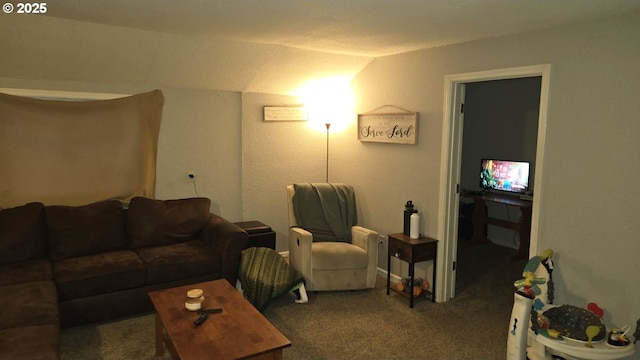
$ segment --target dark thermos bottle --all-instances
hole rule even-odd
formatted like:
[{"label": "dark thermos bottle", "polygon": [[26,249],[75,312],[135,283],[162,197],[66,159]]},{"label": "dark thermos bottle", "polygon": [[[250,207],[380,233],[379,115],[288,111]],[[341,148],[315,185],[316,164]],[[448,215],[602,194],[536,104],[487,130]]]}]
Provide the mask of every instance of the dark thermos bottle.
[{"label": "dark thermos bottle", "polygon": [[410,234],[410,218],[412,214],[414,211],[414,206],[412,202],[413,201],[408,201],[405,205],[404,216],[404,224],[403,231],[404,235],[409,236]]}]

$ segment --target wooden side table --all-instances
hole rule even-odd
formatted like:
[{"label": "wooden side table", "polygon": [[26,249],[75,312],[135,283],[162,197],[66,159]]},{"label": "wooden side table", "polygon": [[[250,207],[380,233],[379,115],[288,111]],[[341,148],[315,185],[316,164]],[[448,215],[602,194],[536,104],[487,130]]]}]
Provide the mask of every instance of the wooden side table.
[{"label": "wooden side table", "polygon": [[[389,295],[391,289],[401,295],[409,298],[410,302],[410,308],[413,308],[414,300],[413,292],[415,263],[424,261],[433,260],[433,273],[430,293],[432,302],[435,302],[436,277],[437,263],[437,248],[438,240],[422,236],[417,239],[411,238],[402,233],[388,234],[388,255],[387,278],[387,295]],[[398,291],[390,286],[391,270],[391,257],[395,257],[404,261],[408,262],[409,266],[410,288],[409,294]]]},{"label": "wooden side table", "polygon": [[276,250],[276,233],[272,230],[270,226],[266,225],[259,221],[246,221],[233,223],[238,226],[247,232],[249,236],[249,240],[247,248],[252,247],[267,247]]}]

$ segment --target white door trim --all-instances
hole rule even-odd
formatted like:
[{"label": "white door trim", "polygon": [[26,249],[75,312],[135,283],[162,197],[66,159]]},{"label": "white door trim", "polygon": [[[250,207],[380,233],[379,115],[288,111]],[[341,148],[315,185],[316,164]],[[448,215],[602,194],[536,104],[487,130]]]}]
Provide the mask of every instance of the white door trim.
[{"label": "white door trim", "polygon": [[438,235],[441,250],[438,255],[443,260],[438,262],[438,287],[436,301],[441,302],[447,301],[455,297],[455,281],[456,271],[452,268],[457,255],[457,239],[458,205],[459,195],[456,190],[456,186],[460,183],[462,140],[462,131],[463,115],[459,110],[464,100],[464,83],[541,76],[541,86],[534,186],[531,234],[529,254],[538,254],[539,227],[539,214],[541,213],[542,179],[545,150],[551,68],[550,64],[537,65],[449,75],[445,76],[441,167],[440,172],[441,181],[440,186],[439,212],[438,221],[443,226],[439,227]]}]

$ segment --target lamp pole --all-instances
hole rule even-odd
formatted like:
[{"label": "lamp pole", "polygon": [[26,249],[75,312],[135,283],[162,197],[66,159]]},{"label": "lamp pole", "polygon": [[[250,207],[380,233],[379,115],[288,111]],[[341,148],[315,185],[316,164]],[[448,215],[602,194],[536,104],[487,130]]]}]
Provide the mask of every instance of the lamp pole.
[{"label": "lamp pole", "polygon": [[326,181],[328,184],[329,176],[329,135],[330,123],[325,123],[326,129],[327,130],[326,135]]}]

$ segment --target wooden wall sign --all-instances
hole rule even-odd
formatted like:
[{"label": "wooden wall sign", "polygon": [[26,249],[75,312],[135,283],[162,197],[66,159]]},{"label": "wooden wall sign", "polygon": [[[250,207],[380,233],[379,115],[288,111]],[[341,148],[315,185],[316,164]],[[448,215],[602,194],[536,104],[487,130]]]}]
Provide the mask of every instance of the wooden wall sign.
[{"label": "wooden wall sign", "polygon": [[308,120],[308,114],[307,109],[303,106],[264,106],[264,121],[304,121]]},{"label": "wooden wall sign", "polygon": [[366,114],[358,115],[358,140],[365,142],[375,142],[401,144],[417,144],[417,136],[418,113],[414,112],[409,112],[405,113],[392,113]]}]

